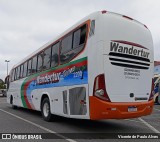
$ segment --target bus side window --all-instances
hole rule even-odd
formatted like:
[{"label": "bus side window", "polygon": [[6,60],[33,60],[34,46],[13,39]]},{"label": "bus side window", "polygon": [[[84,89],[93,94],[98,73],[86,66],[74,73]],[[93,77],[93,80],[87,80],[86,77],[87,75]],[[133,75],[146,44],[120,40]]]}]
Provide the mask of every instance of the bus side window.
[{"label": "bus side window", "polygon": [[44,51],[44,58],[43,69],[49,69],[50,67],[51,62],[50,64],[51,60],[51,47],[50,47],[45,50]]},{"label": "bus side window", "polygon": [[25,62],[24,65],[23,73],[23,77],[26,77],[27,75],[27,63],[29,62]]},{"label": "bus side window", "polygon": [[[75,31],[73,35],[74,35],[73,38],[73,49],[75,50],[74,53],[76,54],[80,52],[84,47],[84,45],[86,37],[86,25],[83,26],[79,29],[76,31]],[[76,49],[77,48],[79,49]]]},{"label": "bus side window", "polygon": [[43,69],[43,67],[44,55],[42,51],[39,55],[38,53],[38,59],[37,64],[38,62],[37,67],[37,72],[44,70]]},{"label": "bus side window", "polygon": [[59,42],[57,43],[56,44],[52,46],[52,50],[51,61],[51,67],[54,67],[58,65],[59,57],[59,44],[60,46]]},{"label": "bus side window", "polygon": [[30,75],[31,75],[32,71],[32,60],[31,58],[28,62],[28,69],[27,74]]},{"label": "bus side window", "polygon": [[36,73],[37,71],[37,56],[34,56],[32,60],[32,69],[31,73]]},{"label": "bus side window", "polygon": [[14,79],[14,80],[18,79],[15,77],[17,77],[16,73],[17,75],[17,68],[15,68]]},{"label": "bus side window", "polygon": [[15,69],[12,69],[11,77],[11,81],[15,81],[14,80]]},{"label": "bus side window", "polygon": [[91,23],[89,36],[92,37],[90,36],[94,35],[95,31],[95,20],[92,20]]},{"label": "bus side window", "polygon": [[15,69],[13,69],[12,72],[11,77],[11,81],[14,81]]},{"label": "bus side window", "polygon": [[80,37],[80,41],[79,45],[84,44],[85,43],[86,35],[86,28],[87,30],[86,25],[85,25],[80,28],[81,32]]},{"label": "bus side window", "polygon": [[20,65],[19,67],[18,65],[17,70],[16,77],[17,75],[16,79],[19,79],[20,77]]},{"label": "bus side window", "polygon": [[21,65],[20,78],[24,77],[23,76],[24,64]]},{"label": "bus side window", "polygon": [[70,60],[73,56],[74,55],[70,52],[72,49],[72,34],[71,34],[67,36],[62,40],[61,45],[61,50],[60,59],[60,63],[63,64],[70,61]]},{"label": "bus side window", "polygon": [[[84,25],[83,26],[79,28],[79,29],[74,32],[73,31],[73,38],[71,38],[71,36],[72,34],[71,34],[62,40],[62,46],[61,50],[60,59],[61,64],[68,62],[76,56],[84,47],[86,39],[86,33],[87,27],[88,26]],[[73,41],[73,46],[72,44]]]}]

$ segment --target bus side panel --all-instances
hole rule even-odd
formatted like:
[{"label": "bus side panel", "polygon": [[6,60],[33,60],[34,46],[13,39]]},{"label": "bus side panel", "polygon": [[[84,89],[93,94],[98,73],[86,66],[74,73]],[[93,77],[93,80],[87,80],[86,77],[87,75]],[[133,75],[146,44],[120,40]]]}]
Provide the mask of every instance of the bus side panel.
[{"label": "bus side panel", "polygon": [[68,113],[71,118],[78,118],[85,119],[89,119],[89,103],[88,88],[88,84],[82,84],[84,85],[80,85],[72,86],[68,87],[67,97],[68,99],[67,103],[69,110],[68,108]]},{"label": "bus side panel", "polygon": [[104,43],[102,39],[102,33],[103,33],[102,31],[103,29],[99,27],[102,27],[102,23],[104,22],[100,22],[98,18],[96,19],[95,20],[95,31],[94,35],[93,35],[90,37],[88,43],[89,41],[88,56],[88,74],[89,90],[89,95],[92,96],[93,94],[93,89],[95,77],[100,74],[104,73],[103,56],[102,57],[103,53],[103,49]]},{"label": "bus side panel", "polygon": [[10,103],[11,95],[13,98],[13,105],[14,105],[18,106],[23,107],[21,96],[21,87],[20,87],[22,83],[24,80],[25,79],[22,79],[17,81],[11,82],[10,83],[9,90],[7,92],[7,102]]},{"label": "bus side panel", "polygon": [[33,98],[32,99],[33,105],[34,103],[35,110],[39,110],[40,112],[41,108],[41,104],[42,98],[43,95],[47,95],[50,101],[51,111],[52,114],[62,115],[64,114],[63,111],[63,91],[61,90],[67,90],[67,87],[65,86],[63,87],[59,87],[49,88],[37,89],[33,90],[31,94],[32,94]]}]

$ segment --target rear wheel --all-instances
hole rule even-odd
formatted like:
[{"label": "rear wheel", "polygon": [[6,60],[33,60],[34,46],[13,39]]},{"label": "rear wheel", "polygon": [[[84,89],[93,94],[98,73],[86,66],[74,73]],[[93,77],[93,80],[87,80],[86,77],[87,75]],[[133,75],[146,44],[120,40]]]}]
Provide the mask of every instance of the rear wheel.
[{"label": "rear wheel", "polygon": [[44,120],[47,121],[51,121],[52,119],[52,115],[50,109],[50,103],[48,98],[44,98],[41,105],[41,112]]}]

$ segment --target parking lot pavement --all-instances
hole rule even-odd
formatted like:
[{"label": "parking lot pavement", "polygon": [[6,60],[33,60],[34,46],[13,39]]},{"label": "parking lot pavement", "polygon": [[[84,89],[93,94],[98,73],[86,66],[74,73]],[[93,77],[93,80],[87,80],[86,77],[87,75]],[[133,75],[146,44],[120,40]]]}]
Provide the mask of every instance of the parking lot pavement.
[{"label": "parking lot pavement", "polygon": [[[104,133],[108,135],[116,134],[120,133],[125,134],[132,133],[130,134],[141,133],[145,134],[150,133],[155,134],[160,131],[160,107],[159,105],[155,105],[152,115],[134,119],[116,120],[102,120],[96,121],[84,120],[70,119],[59,117],[59,120],[55,122],[46,122],[42,119],[41,114],[41,113],[36,111],[32,111],[25,109],[20,108],[16,109],[17,110],[12,109],[10,105],[6,103],[6,98],[0,97],[0,133],[50,133],[55,134],[60,138],[59,141],[68,141],[72,142],[79,141],[105,141],[122,141],[120,140],[127,141],[135,141],[134,139],[128,140],[130,139],[119,139],[111,140],[103,139],[102,134]],[[75,134],[84,134],[90,137],[90,139],[74,139]],[[156,139],[139,139],[139,141],[143,141],[147,142],[154,141],[159,141]],[[95,137],[100,139],[92,139],[92,137],[95,138]],[[65,136],[66,133],[68,137],[63,137]],[[51,140],[47,140],[45,141],[49,141]]]}]

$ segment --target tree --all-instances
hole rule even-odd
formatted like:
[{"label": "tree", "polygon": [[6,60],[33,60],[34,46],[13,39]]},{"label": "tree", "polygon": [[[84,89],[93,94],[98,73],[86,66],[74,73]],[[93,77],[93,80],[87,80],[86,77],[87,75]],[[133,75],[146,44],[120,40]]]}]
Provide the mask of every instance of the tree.
[{"label": "tree", "polygon": [[3,80],[1,78],[0,80],[0,89],[6,89],[6,86]]}]

